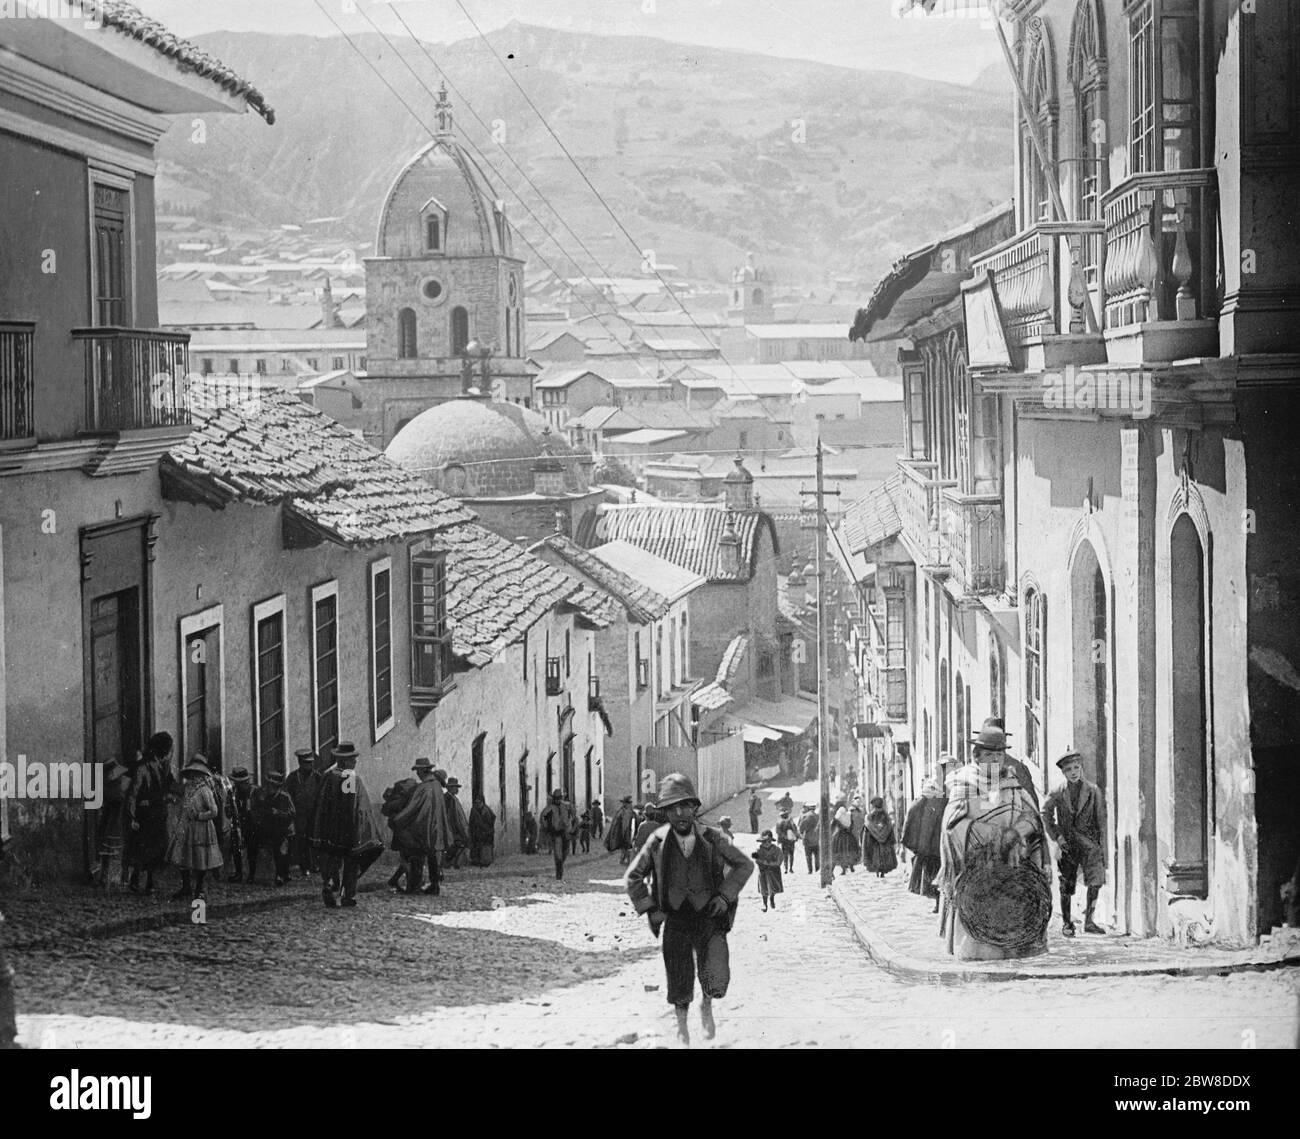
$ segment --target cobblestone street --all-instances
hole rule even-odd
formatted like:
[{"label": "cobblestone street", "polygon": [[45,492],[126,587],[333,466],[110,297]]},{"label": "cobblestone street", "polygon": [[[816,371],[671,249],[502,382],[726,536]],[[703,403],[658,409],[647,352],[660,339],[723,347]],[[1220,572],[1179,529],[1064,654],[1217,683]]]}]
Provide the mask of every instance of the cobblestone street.
[{"label": "cobblestone street", "polygon": [[[658,944],[622,894],[617,860],[601,851],[573,859],[564,883],[555,882],[544,854],[531,861],[532,873],[476,877],[474,872],[452,872],[440,899],[364,893],[357,910],[328,911],[303,898],[279,908],[216,918],[204,927],[185,925],[17,952],[20,1040],[29,1046],[88,1047],[563,1046],[656,1047],[672,1039]],[[893,978],[873,965],[830,899],[803,869],[802,851],[776,911],[764,914],[752,883],[746,887],[732,940],[733,984],[728,1000],[720,1002],[717,1046],[1026,1047],[1288,1047],[1296,1045],[1300,981],[1295,970],[1201,978],[1158,976],[926,985]],[[740,833],[741,846],[751,848],[754,837]],[[739,821],[741,804],[724,806]]]}]

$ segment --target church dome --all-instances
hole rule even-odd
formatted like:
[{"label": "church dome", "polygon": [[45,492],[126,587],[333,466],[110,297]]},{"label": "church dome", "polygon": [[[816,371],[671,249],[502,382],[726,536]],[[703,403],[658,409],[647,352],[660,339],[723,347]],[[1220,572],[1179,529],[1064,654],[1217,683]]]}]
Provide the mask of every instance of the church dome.
[{"label": "church dome", "polygon": [[[449,256],[512,255],[512,230],[505,216],[505,207],[478,163],[460,146],[451,129],[451,115],[443,89],[437,109],[438,128],[434,140],[417,153],[400,172],[389,191],[380,214],[376,246],[377,257],[408,258],[444,255]],[[439,220],[436,243],[429,242],[429,217]]]},{"label": "church dome", "polygon": [[470,498],[510,497],[534,493],[537,471],[549,469],[557,461],[563,469],[563,491],[583,494],[588,488],[588,477],[582,466],[591,457],[553,433],[543,416],[515,404],[466,397],[442,403],[423,411],[397,433],[385,452],[393,462],[424,477],[445,493]]}]

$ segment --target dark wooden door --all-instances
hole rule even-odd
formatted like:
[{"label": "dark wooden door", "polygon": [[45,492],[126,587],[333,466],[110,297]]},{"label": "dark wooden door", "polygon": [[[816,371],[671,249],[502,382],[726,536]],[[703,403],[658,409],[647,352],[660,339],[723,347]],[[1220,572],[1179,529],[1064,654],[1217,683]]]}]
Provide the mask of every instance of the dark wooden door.
[{"label": "dark wooden door", "polygon": [[89,636],[91,690],[90,699],[92,762],[104,763],[124,757],[133,757],[142,744],[141,704],[139,691],[140,639],[137,590],[131,589],[92,599]]}]

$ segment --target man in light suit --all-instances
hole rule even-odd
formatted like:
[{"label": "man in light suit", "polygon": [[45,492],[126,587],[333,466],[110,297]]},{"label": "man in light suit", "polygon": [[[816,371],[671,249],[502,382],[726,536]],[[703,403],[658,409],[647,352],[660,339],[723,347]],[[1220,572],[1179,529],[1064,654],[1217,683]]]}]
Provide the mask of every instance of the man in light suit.
[{"label": "man in light suit", "polygon": [[1049,795],[1043,809],[1044,826],[1049,838],[1058,845],[1057,869],[1064,937],[1076,936],[1071,909],[1078,873],[1082,869],[1087,894],[1084,933],[1105,934],[1106,930],[1094,921],[1094,908],[1101,888],[1106,882],[1106,810],[1104,797],[1098,787],[1084,778],[1080,753],[1071,751],[1056,762],[1067,780],[1066,784]]}]

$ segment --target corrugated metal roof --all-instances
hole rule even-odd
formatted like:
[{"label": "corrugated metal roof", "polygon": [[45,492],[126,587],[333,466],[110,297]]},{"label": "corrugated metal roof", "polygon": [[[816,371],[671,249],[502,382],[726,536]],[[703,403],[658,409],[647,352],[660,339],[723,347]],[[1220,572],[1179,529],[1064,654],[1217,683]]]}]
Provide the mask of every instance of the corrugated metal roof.
[{"label": "corrugated metal roof", "polygon": [[767,529],[774,553],[779,549],[774,521],[765,513],[755,510],[731,512],[730,519],[739,540],[739,567],[724,565],[721,539],[728,524],[729,514],[720,504],[668,504],[648,504],[606,505],[584,518],[577,537],[581,544],[590,547],[621,538],[713,582],[748,582],[754,574],[760,531]]}]

